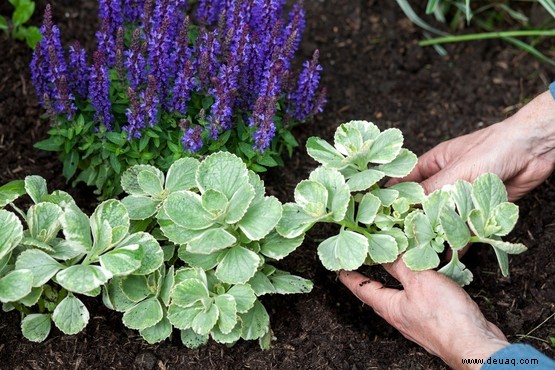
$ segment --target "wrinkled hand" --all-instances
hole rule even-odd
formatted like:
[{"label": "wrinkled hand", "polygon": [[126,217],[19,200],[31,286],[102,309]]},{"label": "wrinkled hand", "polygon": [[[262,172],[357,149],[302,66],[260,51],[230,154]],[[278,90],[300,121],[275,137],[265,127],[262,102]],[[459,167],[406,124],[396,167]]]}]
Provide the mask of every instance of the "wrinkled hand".
[{"label": "wrinkled hand", "polygon": [[427,194],[447,184],[451,184],[458,180],[465,180],[471,182],[481,174],[488,172],[498,175],[504,182],[507,188],[510,202],[516,200],[543,182],[555,170],[555,101],[548,90],[534,99],[513,116],[501,122],[467,135],[443,142],[420,157],[417,166],[407,177],[390,181],[389,185],[404,181],[413,181],[421,183]]},{"label": "wrinkled hand", "polygon": [[445,276],[435,271],[414,272],[407,268],[400,257],[395,263],[384,265],[385,269],[403,285],[404,290],[391,289],[356,272],[341,271],[338,278],[363,302],[373,308],[375,312],[396,328],[408,339],[418,344],[434,355],[438,356],[450,366],[459,369],[479,368],[478,365],[463,365],[461,359],[466,358],[486,359],[495,352],[509,344],[501,331],[493,324],[485,319],[478,306],[462,288]]}]

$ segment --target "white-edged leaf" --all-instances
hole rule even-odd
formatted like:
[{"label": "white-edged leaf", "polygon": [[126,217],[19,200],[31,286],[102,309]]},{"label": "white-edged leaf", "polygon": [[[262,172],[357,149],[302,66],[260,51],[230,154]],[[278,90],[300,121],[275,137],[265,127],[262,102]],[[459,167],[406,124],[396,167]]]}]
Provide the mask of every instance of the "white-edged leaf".
[{"label": "white-edged leaf", "polygon": [[164,208],[161,208],[158,213],[157,218],[158,223],[163,234],[168,240],[175,244],[180,245],[188,243],[191,240],[200,235],[205,231],[201,230],[193,230],[185,228],[173,222],[165,213]]},{"label": "white-edged leaf", "polygon": [[219,330],[218,326],[215,326],[210,333],[210,335],[217,343],[228,344],[232,344],[236,342],[241,338],[242,330],[242,322],[238,321],[235,327],[228,334],[224,334]]},{"label": "white-edged leaf", "polygon": [[391,189],[387,188],[389,189],[376,189],[369,192],[379,198],[383,206],[388,207],[392,205],[395,200],[399,197],[399,193],[397,190]]},{"label": "white-edged leaf", "polygon": [[16,200],[18,198],[26,193],[24,181],[22,180],[16,180],[8,182],[0,187],[0,208],[2,208]]},{"label": "white-edged leaf", "polygon": [[227,292],[227,294],[233,296],[235,300],[236,304],[236,309],[238,313],[244,313],[250,310],[253,306],[256,299],[255,291],[253,289],[249,284],[238,284],[232,286]]},{"label": "white-edged leaf", "polygon": [[56,279],[59,284],[68,291],[83,294],[93,290],[105,284],[112,276],[110,272],[102,267],[93,265],[74,265],[58,272],[56,275]]},{"label": "white-edged leaf", "polygon": [[0,259],[2,259],[6,256],[22,241],[23,237],[23,227],[20,220],[12,213],[4,210],[0,210]]},{"label": "white-edged leaf", "polygon": [[65,236],[66,241],[73,249],[78,250],[84,253],[91,250],[92,244],[90,221],[86,214],[79,209],[76,205],[68,205],[65,209],[60,219],[64,236]]},{"label": "white-edged leaf", "polygon": [[375,140],[380,133],[379,129],[374,123],[367,121],[358,120],[354,120],[341,125],[347,126],[349,128],[353,128],[357,130],[362,136],[364,142],[371,140]]},{"label": "white-edged leaf", "polygon": [[328,200],[328,193],[326,187],[318,182],[310,180],[302,180],[296,187],[294,192],[295,202],[303,208],[308,211],[307,206],[318,205],[319,212],[312,216],[317,217],[323,216],[326,212]]},{"label": "white-edged leaf", "polygon": [[341,269],[348,270],[354,270],[361,266],[364,262],[368,253],[368,239],[361,235],[352,231],[345,230],[341,230],[339,234],[323,241],[318,248],[318,254],[323,265],[329,270],[336,271]]},{"label": "white-edged leaf", "polygon": [[362,146],[364,141],[362,135],[357,128],[352,126],[348,124],[341,124],[337,129],[334,136],[334,146],[342,155],[349,156],[358,151]]},{"label": "white-edged leaf", "polygon": [[494,239],[486,238],[479,238],[479,242],[488,244],[505,253],[510,254],[519,254],[524,252],[528,249],[526,246],[520,243],[512,243]]},{"label": "white-edged leaf", "polygon": [[37,249],[29,249],[22,252],[18,257],[15,264],[16,270],[20,270],[27,269],[32,271],[33,275],[33,287],[39,287],[47,283],[57,272],[65,267],[47,254],[47,253]]},{"label": "white-edged leaf", "polygon": [[180,330],[180,337],[182,342],[187,348],[191,349],[195,349],[200,347],[204,345],[208,342],[209,336],[207,335],[200,335],[196,333],[191,329]]},{"label": "white-edged leaf", "polygon": [[47,185],[45,179],[39,176],[34,175],[32,176],[27,176],[25,179],[25,189],[27,193],[31,198],[35,204],[42,202],[48,194]]},{"label": "white-edged leaf", "polygon": [[311,172],[309,179],[317,182],[321,184],[326,188],[328,196],[327,207],[332,213],[332,217],[334,221],[339,222],[343,220],[347,211],[350,199],[350,190],[343,175],[339,171],[322,167],[320,167]]},{"label": "white-edged leaf", "polygon": [[55,324],[64,334],[71,335],[76,334],[82,330],[88,323],[90,316],[88,311],[84,304],[76,297],[70,294],[61,301],[55,309],[52,316],[52,319]]},{"label": "white-edged leaf", "polygon": [[287,238],[294,238],[304,234],[307,231],[319,220],[319,218],[315,218],[307,214],[298,204],[292,203],[283,204],[283,213],[282,217],[276,226],[276,231],[281,235]]},{"label": "white-edged leaf", "polygon": [[191,253],[207,255],[228,248],[237,242],[236,238],[224,229],[220,228],[207,229],[203,234],[187,243],[187,251]]},{"label": "white-edged leaf", "polygon": [[140,302],[126,311],[123,315],[122,320],[125,326],[132,329],[141,330],[154,326],[163,319],[163,309],[157,297],[152,297]]},{"label": "white-edged leaf", "polygon": [[367,169],[350,176],[347,182],[351,192],[364,191],[368,189],[374,185],[379,181],[385,176],[384,172],[379,171],[374,169]]},{"label": "white-edged leaf", "polygon": [[[272,294],[276,293],[275,287],[273,285],[266,274],[258,270],[253,277],[248,281],[248,285],[251,287],[255,294],[255,298],[267,294]],[[253,302],[254,304],[254,299]]]},{"label": "white-edged leaf", "polygon": [[133,272],[133,274],[142,275],[147,275],[158,269],[164,263],[164,253],[156,239],[150,234],[143,232],[138,232],[128,236],[118,244],[117,249],[128,246],[137,245],[141,246],[142,254],[140,267]]},{"label": "white-edged leaf", "polygon": [[279,273],[275,273],[269,276],[269,280],[270,280],[275,289],[276,293],[281,294],[291,294],[308,293],[312,291],[313,285],[311,281],[298,276],[293,275],[280,271]]},{"label": "white-edged leaf", "polygon": [[139,173],[144,172],[148,172],[154,175],[158,178],[161,183],[164,183],[164,174],[160,170],[153,166],[149,165],[135,165],[126,170],[122,175],[121,182],[122,187],[125,192],[131,195],[145,195],[147,194],[141,187],[139,183],[138,178]]},{"label": "white-edged leaf", "polygon": [[471,235],[467,225],[460,216],[450,207],[444,207],[440,215],[440,222],[446,238],[452,249],[456,251],[466,246],[470,241]]},{"label": "white-edged leaf", "polygon": [[272,231],[282,217],[283,209],[281,204],[277,198],[273,197],[265,197],[258,202],[251,204],[246,213],[237,225],[250,240],[254,241],[262,239]]},{"label": "white-edged leaf", "polygon": [[126,237],[129,231],[130,221],[127,210],[123,203],[117,200],[111,200],[103,201],[95,210],[91,216],[91,227],[93,227],[93,234],[94,232],[94,228],[98,228],[105,221],[107,221],[112,230],[111,244],[116,244]]},{"label": "white-edged leaf", "polygon": [[422,247],[418,247],[410,249],[403,255],[403,260],[410,269],[414,271],[422,271],[436,268],[440,264],[440,259],[437,253],[430,245]]},{"label": "white-edged leaf", "polygon": [[200,335],[208,335],[217,322],[220,314],[218,306],[214,304],[210,304],[210,305],[206,310],[202,310],[198,312],[193,321],[191,325],[191,329],[196,333]]},{"label": "white-edged leaf", "polygon": [[49,314],[30,314],[25,316],[21,322],[21,328],[23,336],[27,339],[33,342],[41,342],[45,340],[48,336],[50,332],[51,328],[51,318]]},{"label": "white-edged leaf", "polygon": [[367,156],[367,160],[372,163],[381,164],[391,163],[400,153],[403,143],[403,138],[402,133],[399,129],[391,128],[380,133],[376,138]]},{"label": "white-edged leaf", "polygon": [[212,218],[210,213],[203,208],[201,196],[195,193],[188,191],[179,191],[170,194],[166,199],[163,206],[165,214],[176,224],[187,229],[198,230],[206,229],[213,224]]},{"label": "white-edged leaf", "polygon": [[449,192],[441,189],[438,189],[433,192],[426,197],[422,202],[422,206],[426,215],[427,216],[432,227],[436,228],[435,227],[439,222],[439,217],[444,206],[449,206],[449,202],[453,202]]},{"label": "white-edged leaf", "polygon": [[229,334],[237,324],[237,304],[235,300],[233,295],[227,294],[216,296],[213,303],[218,307],[219,315],[217,323],[218,327],[223,334]]},{"label": "white-edged leaf", "polygon": [[99,257],[100,264],[114,276],[118,276],[127,275],[137,270],[141,265],[144,254],[143,249],[138,244],[134,244],[115,249],[106,253]]},{"label": "white-edged leaf", "polygon": [[462,218],[465,223],[468,219],[468,217],[473,208],[473,204],[471,196],[472,186],[469,182],[462,180],[457,180],[451,190],[451,195],[456,205],[458,212]]},{"label": "white-edged leaf", "polygon": [[167,173],[165,188],[169,191],[172,192],[183,190],[189,190],[196,187],[196,172],[200,164],[199,160],[192,158],[181,158],[174,162],[170,167]]},{"label": "white-edged leaf", "polygon": [[187,252],[185,246],[181,246],[178,250],[178,257],[189,265],[193,267],[197,267],[201,268],[205,270],[209,270],[213,268],[219,263],[220,257],[223,253],[223,251],[218,251],[207,255],[203,254],[199,254]]},{"label": "white-edged leaf", "polygon": [[473,279],[473,275],[471,271],[467,269],[465,265],[461,262],[459,260],[454,252],[453,257],[449,263],[437,271],[447,276],[453,280],[461,286],[465,286],[471,283]]},{"label": "white-edged leaf", "polygon": [[417,183],[413,182],[403,182],[394,185],[388,188],[390,190],[395,190],[399,193],[398,197],[407,199],[410,204],[419,204],[423,202],[426,198],[424,191],[421,185]]},{"label": "white-edged leaf", "polygon": [[147,171],[140,171],[137,175],[137,181],[142,191],[148,195],[155,197],[163,192],[163,178],[161,178],[154,173]]},{"label": "white-edged leaf", "polygon": [[418,159],[416,155],[407,149],[403,148],[400,152],[398,156],[392,161],[385,164],[379,165],[376,169],[384,173],[386,176],[394,178],[401,178],[406,176],[413,170],[417,163]]},{"label": "white-edged leaf", "polygon": [[367,236],[369,245],[368,248],[368,253],[373,262],[381,264],[395,261],[397,258],[399,253],[399,249],[395,238],[392,236],[384,234],[371,234]]},{"label": "white-edged leaf", "polygon": [[419,210],[411,213],[405,218],[405,232],[408,237],[414,239],[417,246],[425,246],[429,245],[436,235],[433,229],[428,217],[423,212]]},{"label": "white-edged leaf", "polygon": [[344,157],[334,147],[324,140],[320,138],[316,137],[312,137],[307,140],[306,146],[308,155],[317,161],[326,166],[330,168],[334,168],[339,169],[345,166],[343,163]]},{"label": "white-edged leaf", "polygon": [[201,197],[202,204],[205,210],[209,212],[214,215],[219,215],[223,213],[227,209],[229,202],[226,196],[222,193],[216,190],[209,189],[203,193]]},{"label": "white-edged leaf", "polygon": [[218,152],[208,156],[199,166],[196,175],[196,181],[199,189],[203,192],[209,189],[213,189],[222,193],[230,200],[235,193],[249,183],[247,167],[240,158],[228,152]]},{"label": "white-edged leaf", "polygon": [[519,214],[519,210],[518,206],[512,203],[507,202],[503,202],[495,207],[492,212],[492,216],[495,221],[495,224],[500,227],[500,230],[495,233],[495,235],[502,236],[508,235],[512,231],[516,224],[518,220]]},{"label": "white-edged leaf", "polygon": [[487,173],[478,177],[474,182],[472,186],[472,192],[471,194],[473,202],[476,208],[482,211],[485,216],[488,217],[496,206],[508,200],[507,191],[503,183],[499,177],[491,173]]},{"label": "white-edged leaf", "polygon": [[178,329],[183,330],[190,328],[194,319],[199,312],[205,308],[201,302],[198,302],[194,305],[186,308],[180,307],[172,303],[169,305],[168,312],[168,318],[172,325]]},{"label": "white-edged leaf", "polygon": [[241,337],[245,340],[252,340],[257,339],[261,337],[268,332],[269,328],[269,316],[266,310],[260,301],[256,300],[253,307],[249,311],[245,313],[240,315],[242,322],[242,333]]},{"label": "white-edged leaf", "polygon": [[247,282],[256,272],[260,259],[258,255],[252,251],[240,246],[236,246],[227,250],[222,253],[223,257],[218,265],[216,269],[216,275],[222,282],[230,284],[242,284]]},{"label": "white-edged leaf", "polygon": [[136,195],[131,195],[121,199],[128,212],[130,220],[144,220],[154,216],[159,206],[160,202],[146,196]]},{"label": "white-edged leaf", "polygon": [[140,331],[141,336],[148,342],[146,343],[153,344],[158,343],[170,337],[172,333],[173,329],[172,325],[166,317],[163,317],[159,322],[154,325],[141,330]]},{"label": "white-edged leaf", "polygon": [[283,237],[275,231],[272,231],[260,244],[261,248],[260,253],[267,257],[271,258],[275,260],[280,260],[287,256],[297,248],[301,245],[304,239],[304,235],[301,235],[294,238],[287,238]]},{"label": "white-edged leaf", "polygon": [[30,236],[41,242],[47,243],[53,239],[58,233],[61,228],[60,219],[63,213],[62,208],[52,203],[43,202],[38,204],[37,204],[30,207],[27,213],[27,220]]},{"label": "white-edged leaf", "polygon": [[247,211],[255,196],[255,191],[251,184],[246,184],[239,189],[231,198],[229,201],[228,209],[225,218],[225,222],[229,224],[234,224],[240,221],[243,217]]},{"label": "white-edged leaf", "polygon": [[25,297],[32,291],[33,275],[32,271],[27,269],[22,269],[20,270],[13,270],[0,279],[0,302],[4,303],[17,301]]},{"label": "white-edged leaf", "polygon": [[380,199],[374,195],[370,193],[366,193],[362,198],[359,204],[358,211],[356,217],[357,221],[368,225],[372,224],[374,220],[381,205]]},{"label": "white-edged leaf", "polygon": [[197,279],[187,279],[176,284],[173,289],[171,295],[172,299],[172,303],[180,307],[185,308],[192,306],[199,301],[209,298],[209,293],[207,288],[205,284],[201,281]]}]

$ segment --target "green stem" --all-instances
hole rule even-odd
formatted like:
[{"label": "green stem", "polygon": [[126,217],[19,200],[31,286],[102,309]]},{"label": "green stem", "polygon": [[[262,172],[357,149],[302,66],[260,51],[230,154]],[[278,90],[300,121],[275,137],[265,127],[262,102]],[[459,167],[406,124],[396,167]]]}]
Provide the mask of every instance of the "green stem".
[{"label": "green stem", "polygon": [[339,225],[346,227],[361,234],[363,234],[366,232],[367,232],[364,228],[357,225],[353,223],[344,220],[340,222],[339,221]]},{"label": "green stem", "polygon": [[454,36],[449,36],[441,37],[420,41],[418,46],[427,46],[439,44],[470,41],[490,39],[500,38],[515,37],[540,36],[555,36],[555,29],[551,30],[520,30],[512,31],[494,32],[478,33]]}]

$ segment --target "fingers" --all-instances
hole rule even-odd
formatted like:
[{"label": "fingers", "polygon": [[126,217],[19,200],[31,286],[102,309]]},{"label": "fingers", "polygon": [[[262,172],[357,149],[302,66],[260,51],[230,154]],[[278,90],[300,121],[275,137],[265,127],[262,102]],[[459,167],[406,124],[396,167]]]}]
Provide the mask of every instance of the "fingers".
[{"label": "fingers", "polygon": [[441,152],[441,143],[440,145],[427,152],[418,159],[418,162],[414,169],[409,174],[403,178],[399,178],[391,179],[385,186],[390,186],[402,182],[410,181],[415,182],[421,182],[427,179],[442,170],[443,167],[438,159],[440,157],[439,153]]},{"label": "fingers", "polygon": [[415,276],[418,272],[413,271],[408,268],[400,256],[395,262],[382,265],[386,270],[389,273],[396,279],[405,287],[409,284],[411,280],[413,280]]},{"label": "fingers", "polygon": [[387,307],[393,307],[392,301],[401,291],[394,289],[384,287],[381,283],[371,280],[365,276],[357,272],[351,271],[341,271],[339,275],[340,281],[358,298],[363,302],[370,306],[382,317],[387,313]]}]

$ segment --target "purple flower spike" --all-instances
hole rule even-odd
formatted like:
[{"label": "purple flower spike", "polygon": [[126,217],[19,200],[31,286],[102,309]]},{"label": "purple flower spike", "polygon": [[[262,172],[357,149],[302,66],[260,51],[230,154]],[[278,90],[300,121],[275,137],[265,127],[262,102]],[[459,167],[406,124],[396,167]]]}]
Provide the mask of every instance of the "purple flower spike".
[{"label": "purple flower spike", "polygon": [[132,36],[130,48],[125,53],[126,58],[124,64],[128,71],[127,77],[131,88],[136,89],[146,82],[146,61],[145,56],[146,50],[146,43],[142,41],[140,29],[137,28]]},{"label": "purple flower spike", "polygon": [[77,109],[74,103],[75,97],[70,93],[67,79],[65,75],[62,75],[60,79],[56,81],[56,87],[57,93],[55,97],[56,99],[55,107],[54,108],[57,113],[65,113],[68,120],[72,119]]},{"label": "purple flower spike", "polygon": [[191,92],[197,89],[197,84],[194,75],[194,68],[193,63],[189,60],[187,60],[184,66],[178,74],[175,83],[173,90],[173,95],[172,100],[170,106],[171,111],[176,111],[184,115],[186,114],[187,110],[187,104],[190,99]]},{"label": "purple flower spike", "polygon": [[124,3],[123,8],[124,20],[132,23],[136,23],[140,21],[145,1],[143,0],[125,0]]},{"label": "purple flower spike", "polygon": [[211,77],[216,75],[220,68],[218,60],[220,53],[220,44],[217,37],[218,35],[216,31],[208,33],[203,28],[199,32],[199,36],[197,40],[197,60],[199,61],[198,74],[199,80],[203,89],[209,90],[211,85]]},{"label": "purple flower spike", "polygon": [[159,93],[159,87],[158,82],[155,76],[149,74],[148,78],[148,82],[146,90],[141,93],[142,102],[141,104],[141,108],[145,115],[146,121],[150,127],[155,126],[158,122],[158,113],[160,100],[158,95]]},{"label": "purple flower spike", "polygon": [[90,68],[87,63],[87,58],[86,51],[81,46],[79,42],[76,40],[69,50],[70,70],[70,80],[73,84],[73,88],[82,99],[87,99],[88,91]]},{"label": "purple flower spike", "polygon": [[257,99],[252,116],[249,119],[249,126],[257,128],[253,135],[255,144],[254,144],[253,149],[260,151],[262,153],[270,146],[271,142],[275,135],[276,129],[273,120],[275,113],[277,100],[274,98],[262,97],[262,96]]},{"label": "purple flower spike", "polygon": [[199,0],[199,6],[197,12],[197,17],[202,23],[210,25],[218,21],[219,15],[222,11],[225,4],[225,0]]},{"label": "purple flower spike", "polygon": [[173,43],[172,35],[170,31],[171,17],[168,15],[158,27],[154,28],[148,40],[148,47],[149,57],[148,64],[151,68],[149,72],[151,74],[155,77],[159,88],[160,100],[165,103],[165,97],[168,91],[170,79],[169,72],[170,68],[169,63],[169,58],[171,47]]},{"label": "purple flower spike", "polygon": [[131,140],[133,138],[141,138],[141,131],[145,126],[144,120],[144,116],[141,107],[141,103],[139,98],[135,91],[129,86],[128,92],[130,103],[130,107],[126,109],[126,114],[128,122],[128,125],[124,126],[122,129],[127,132],[128,136],[128,140]]},{"label": "purple flower spike", "polygon": [[194,127],[186,129],[182,139],[182,144],[184,149],[194,153],[198,151],[202,148],[203,144],[201,136],[202,132],[201,126],[195,125]]},{"label": "purple flower spike", "polygon": [[108,77],[108,69],[105,61],[105,57],[101,51],[96,51],[94,54],[94,63],[90,75],[89,98],[93,107],[96,111],[95,116],[96,121],[105,125],[108,130],[111,130],[114,118],[111,112],[111,103],[109,98],[110,86],[110,81]]},{"label": "purple flower spike", "polygon": [[212,131],[211,138],[216,139],[221,128],[223,131],[231,129],[232,125],[233,106],[237,90],[237,76],[239,69],[233,62],[228,65],[222,65],[217,77],[213,79],[213,83],[214,87],[211,91],[215,98],[215,102],[214,102],[209,120],[211,124]]},{"label": "purple flower spike", "polygon": [[[318,64],[319,54],[318,50],[316,50],[311,61],[307,61],[303,65],[304,68],[300,74],[297,85],[297,90],[290,97],[294,105],[294,109],[292,116],[301,122],[311,116],[315,108],[315,99],[320,79],[320,72],[323,68]],[[323,100],[317,104],[323,104]]]},{"label": "purple flower spike", "polygon": [[120,80],[125,80],[124,57],[124,31],[122,27],[120,27],[117,32],[116,43],[116,53],[115,58],[116,58],[115,62],[116,70],[119,76]]}]

